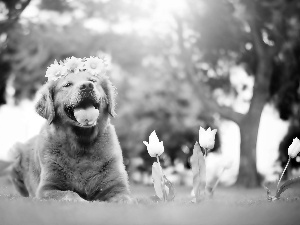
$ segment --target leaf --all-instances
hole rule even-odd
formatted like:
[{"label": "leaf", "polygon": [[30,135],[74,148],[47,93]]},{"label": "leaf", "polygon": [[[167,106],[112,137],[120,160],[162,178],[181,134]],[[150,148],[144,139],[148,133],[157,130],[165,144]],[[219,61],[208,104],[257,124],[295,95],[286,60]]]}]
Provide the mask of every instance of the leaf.
[{"label": "leaf", "polygon": [[150,199],[151,201],[152,199],[152,201],[157,203],[162,201],[162,199],[160,199],[156,194],[155,196],[151,196]]},{"label": "leaf", "polygon": [[271,193],[270,189],[266,186],[264,185],[262,185],[264,189],[265,189],[267,193],[267,197],[268,201],[275,201],[279,199],[280,198],[275,197],[277,196],[272,196]]},{"label": "leaf", "polygon": [[165,182],[165,187],[168,189],[166,199],[168,201],[173,201],[175,197],[175,189],[172,183],[172,182],[169,181],[166,177],[167,176],[164,176]]},{"label": "leaf", "polygon": [[220,180],[220,174],[218,177],[215,173],[213,177],[211,177],[213,178],[208,181],[210,182],[207,182],[205,189],[206,193],[211,197],[212,197],[217,186]]},{"label": "leaf", "polygon": [[168,201],[172,201],[175,197],[175,189],[173,185],[167,178],[164,174],[163,176],[161,165],[156,162],[154,162],[152,166],[152,177],[157,198],[158,198],[161,200]]},{"label": "leaf", "polygon": [[162,171],[160,165],[156,162],[154,162],[152,166],[152,177],[155,191],[157,196],[161,199],[163,199],[164,196],[163,195],[162,181],[163,177]]},{"label": "leaf", "polygon": [[279,198],[282,193],[289,188],[298,184],[300,184],[300,176],[292,179],[290,179],[288,180],[283,183],[277,191],[275,197],[278,198]]},{"label": "leaf", "polygon": [[205,190],[206,182],[206,166],[204,157],[201,151],[200,145],[199,145],[197,141],[194,146],[193,153],[190,160],[192,168],[193,176],[193,188],[195,193],[196,201],[196,202],[200,202],[201,198],[201,195],[203,195]]},{"label": "leaf", "polygon": [[224,161],[221,163],[224,163],[223,168],[220,173],[214,173],[213,177],[208,181],[207,180],[206,187],[206,193],[211,197],[213,196],[214,192],[216,189],[219,183],[224,172],[232,166],[232,162],[230,161],[225,162],[225,164]]}]

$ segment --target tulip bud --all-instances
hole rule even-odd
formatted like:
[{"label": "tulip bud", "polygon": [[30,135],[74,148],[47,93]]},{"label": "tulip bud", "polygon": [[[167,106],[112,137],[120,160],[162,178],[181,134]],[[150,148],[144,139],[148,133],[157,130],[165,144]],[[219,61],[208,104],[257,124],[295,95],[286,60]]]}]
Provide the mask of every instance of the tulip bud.
[{"label": "tulip bud", "polygon": [[215,140],[215,135],[217,131],[217,129],[211,130],[210,126],[206,131],[204,128],[200,127],[199,134],[199,143],[202,148],[208,149],[212,149],[214,148]]},{"label": "tulip bud", "polygon": [[155,157],[159,156],[164,152],[164,148],[162,140],[161,142],[160,142],[156,134],[155,130],[150,134],[149,139],[149,143],[145,141],[142,142],[147,146],[147,148],[148,152],[151,157]]},{"label": "tulip bud", "polygon": [[288,150],[288,154],[291,158],[295,158],[298,154],[300,151],[300,140],[298,138],[294,138],[292,144],[289,146]]}]

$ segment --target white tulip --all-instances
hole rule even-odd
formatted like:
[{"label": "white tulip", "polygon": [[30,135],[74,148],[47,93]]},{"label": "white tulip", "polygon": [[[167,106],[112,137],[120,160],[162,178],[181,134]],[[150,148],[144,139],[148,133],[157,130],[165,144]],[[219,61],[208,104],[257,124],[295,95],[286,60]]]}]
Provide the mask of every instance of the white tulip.
[{"label": "white tulip", "polygon": [[288,150],[288,154],[291,158],[295,158],[298,154],[300,151],[300,140],[298,138],[294,138],[292,144],[289,146]]},{"label": "white tulip", "polygon": [[206,130],[200,126],[199,135],[199,143],[202,148],[209,149],[209,150],[214,148],[215,140],[215,135],[217,131],[217,129],[211,130],[210,126],[207,130]]},{"label": "white tulip", "polygon": [[161,155],[164,151],[163,141],[160,142],[156,134],[155,130],[150,134],[149,139],[149,143],[145,141],[143,141],[143,142],[147,147],[148,152],[151,157],[156,157]]}]

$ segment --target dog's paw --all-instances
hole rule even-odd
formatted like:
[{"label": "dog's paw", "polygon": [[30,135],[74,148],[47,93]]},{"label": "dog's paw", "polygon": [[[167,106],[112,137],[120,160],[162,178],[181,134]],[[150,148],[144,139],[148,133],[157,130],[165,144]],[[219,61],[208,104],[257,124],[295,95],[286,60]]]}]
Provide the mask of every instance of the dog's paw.
[{"label": "dog's paw", "polygon": [[109,199],[109,202],[113,203],[117,203],[132,204],[137,204],[137,203],[136,199],[135,199],[128,195],[120,194],[121,195],[117,195]]},{"label": "dog's paw", "polygon": [[71,191],[67,191],[63,197],[60,199],[64,201],[68,201],[83,202],[88,202],[82,198],[76,193]]}]

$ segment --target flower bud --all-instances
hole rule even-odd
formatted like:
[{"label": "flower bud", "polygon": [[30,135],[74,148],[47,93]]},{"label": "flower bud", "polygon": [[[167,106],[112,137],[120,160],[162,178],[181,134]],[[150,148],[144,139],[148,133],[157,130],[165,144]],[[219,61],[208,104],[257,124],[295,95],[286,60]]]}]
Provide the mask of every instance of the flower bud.
[{"label": "flower bud", "polygon": [[164,152],[164,148],[162,140],[161,142],[160,142],[156,134],[155,130],[150,134],[149,139],[149,143],[145,141],[142,142],[147,146],[147,148],[148,152],[151,157],[155,157],[159,156]]},{"label": "flower bud", "polygon": [[202,148],[208,149],[212,149],[214,148],[215,140],[215,135],[217,131],[217,129],[211,130],[210,126],[206,131],[204,128],[200,127],[199,134],[199,143]]},{"label": "flower bud", "polygon": [[289,146],[288,150],[288,154],[291,158],[295,158],[298,154],[300,151],[300,140],[298,138],[294,138],[292,144]]}]

